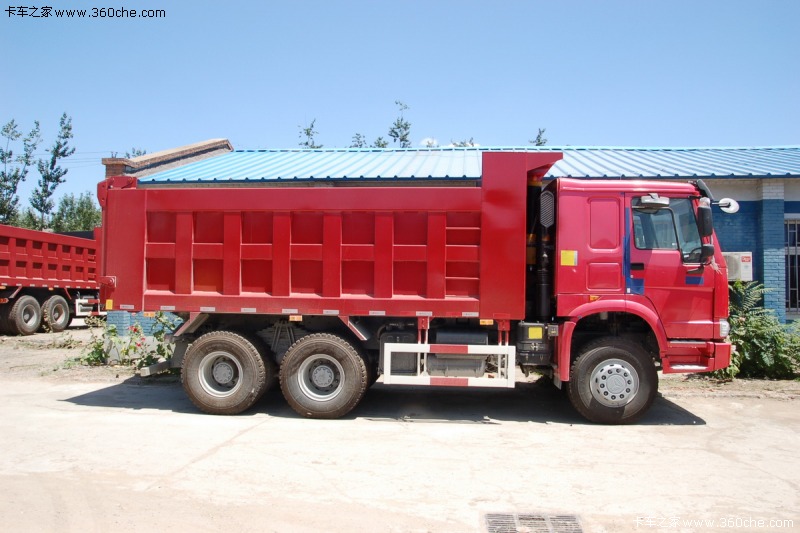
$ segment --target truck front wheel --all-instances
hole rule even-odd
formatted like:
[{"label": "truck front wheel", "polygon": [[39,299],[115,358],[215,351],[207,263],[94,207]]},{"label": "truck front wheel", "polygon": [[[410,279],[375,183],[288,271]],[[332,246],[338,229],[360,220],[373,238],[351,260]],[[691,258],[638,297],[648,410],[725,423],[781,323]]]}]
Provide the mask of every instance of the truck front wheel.
[{"label": "truck front wheel", "polygon": [[658,379],[656,369],[649,355],[637,344],[630,340],[613,337],[607,337],[592,342],[585,346],[578,358],[573,362],[568,385],[568,394],[571,402],[578,412],[592,422],[611,424],[624,424],[634,422],[646,412],[654,401],[658,385]]},{"label": "truck front wheel", "polygon": [[229,415],[241,413],[251,407],[265,392],[269,383],[268,372],[274,371],[274,367],[265,363],[255,344],[245,337],[236,333],[225,331],[215,331],[202,336],[192,343],[184,356],[182,368],[182,384],[191,401],[205,413]]},{"label": "truck front wheel", "polygon": [[346,341],[336,336],[328,334],[312,334],[299,339],[286,353],[282,361],[280,372],[281,389],[289,405],[300,415],[311,418],[338,418],[350,412],[361,400],[367,388],[368,376],[364,358]]}]

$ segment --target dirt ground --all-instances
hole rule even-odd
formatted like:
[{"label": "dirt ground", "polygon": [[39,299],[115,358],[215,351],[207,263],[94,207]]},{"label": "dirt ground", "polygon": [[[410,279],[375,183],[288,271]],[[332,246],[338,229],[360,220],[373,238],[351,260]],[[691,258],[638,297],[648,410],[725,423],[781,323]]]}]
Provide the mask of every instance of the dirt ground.
[{"label": "dirt ground", "polygon": [[176,377],[139,378],[130,367],[89,367],[79,363],[84,349],[100,331],[80,325],[60,334],[38,334],[31,337],[0,337],[0,531],[96,531],[353,531],[514,532],[547,531],[800,531],[800,462],[797,458],[800,382],[739,380],[727,384],[679,375],[661,376],[659,399],[638,425],[612,427],[585,423],[556,389],[540,382],[519,383],[515,390],[466,390],[389,387],[377,384],[353,413],[337,421],[304,420],[290,410],[278,392],[272,391],[251,411],[231,418],[199,414],[185,396]]}]

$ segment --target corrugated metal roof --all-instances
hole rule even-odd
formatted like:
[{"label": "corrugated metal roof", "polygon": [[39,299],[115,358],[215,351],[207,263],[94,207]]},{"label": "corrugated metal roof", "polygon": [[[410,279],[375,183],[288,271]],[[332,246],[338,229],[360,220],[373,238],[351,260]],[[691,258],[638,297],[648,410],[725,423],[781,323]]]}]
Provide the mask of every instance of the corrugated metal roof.
[{"label": "corrugated metal roof", "polygon": [[565,155],[548,173],[548,177],[603,178],[703,178],[800,177],[800,146],[756,148],[647,148],[547,147],[399,149],[376,150],[368,149],[297,150],[239,150],[140,178],[139,182],[157,184],[182,183],[259,182],[317,180],[385,180],[408,179],[475,180],[481,177],[482,153],[486,151],[561,151]]},{"label": "corrugated metal roof", "polygon": [[565,157],[554,166],[548,177],[604,178],[691,178],[800,177],[800,147],[730,148],[575,148],[567,147],[562,149]]}]

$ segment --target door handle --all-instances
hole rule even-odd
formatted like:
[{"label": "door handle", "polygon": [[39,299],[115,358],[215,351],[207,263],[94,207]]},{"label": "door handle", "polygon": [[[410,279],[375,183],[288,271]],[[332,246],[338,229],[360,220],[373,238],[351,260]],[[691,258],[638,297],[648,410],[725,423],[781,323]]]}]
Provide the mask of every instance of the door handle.
[{"label": "door handle", "polygon": [[645,263],[631,263],[630,267],[631,271],[642,271],[645,269],[644,264]]}]

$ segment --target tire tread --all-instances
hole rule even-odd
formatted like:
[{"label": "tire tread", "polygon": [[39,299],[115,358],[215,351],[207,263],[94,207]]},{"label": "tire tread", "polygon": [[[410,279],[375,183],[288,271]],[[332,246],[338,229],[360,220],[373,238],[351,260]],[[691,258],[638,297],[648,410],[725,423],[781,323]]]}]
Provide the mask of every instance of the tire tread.
[{"label": "tire tread", "polygon": [[[570,401],[576,410],[585,418],[593,422],[607,424],[629,424],[638,421],[647,411],[653,403],[658,387],[658,377],[655,367],[648,354],[641,345],[630,339],[618,337],[604,337],[588,343],[582,347],[580,355],[573,361],[570,371],[570,380],[567,384],[567,390]],[[630,404],[617,408],[587,405],[581,396],[580,384],[582,372],[591,373],[592,365],[588,361],[595,357],[599,350],[612,349],[619,350],[621,354],[632,357],[642,367],[636,371],[641,374],[639,394],[645,394],[645,402],[639,406],[635,412],[626,412]]]},{"label": "tire tread", "polygon": [[[195,340],[189,347],[182,361],[181,382],[191,402],[203,412],[218,415],[234,415],[245,411],[254,405],[268,389],[268,372],[275,369],[265,363],[265,359],[252,339],[245,335],[230,331],[221,330],[207,333]],[[232,403],[224,401],[229,399],[209,398],[200,385],[194,383],[194,378],[187,375],[196,359],[202,359],[204,354],[198,352],[207,345],[216,342],[226,342],[243,349],[251,364],[255,367],[254,381],[249,391],[244,394],[242,398]],[[247,371],[248,365],[242,360],[243,372]]]},{"label": "tire tread", "polygon": [[[348,341],[336,335],[325,333],[316,333],[299,338],[287,351],[282,361],[279,374],[281,390],[287,402],[298,414],[309,418],[332,419],[339,418],[347,414],[358,405],[365,395],[369,378],[364,356]],[[293,385],[289,382],[296,376],[295,372],[303,359],[303,351],[306,346],[319,341],[334,343],[343,351],[349,361],[354,365],[356,386],[354,393],[337,407],[330,409],[315,409],[298,401],[294,396]]]}]

